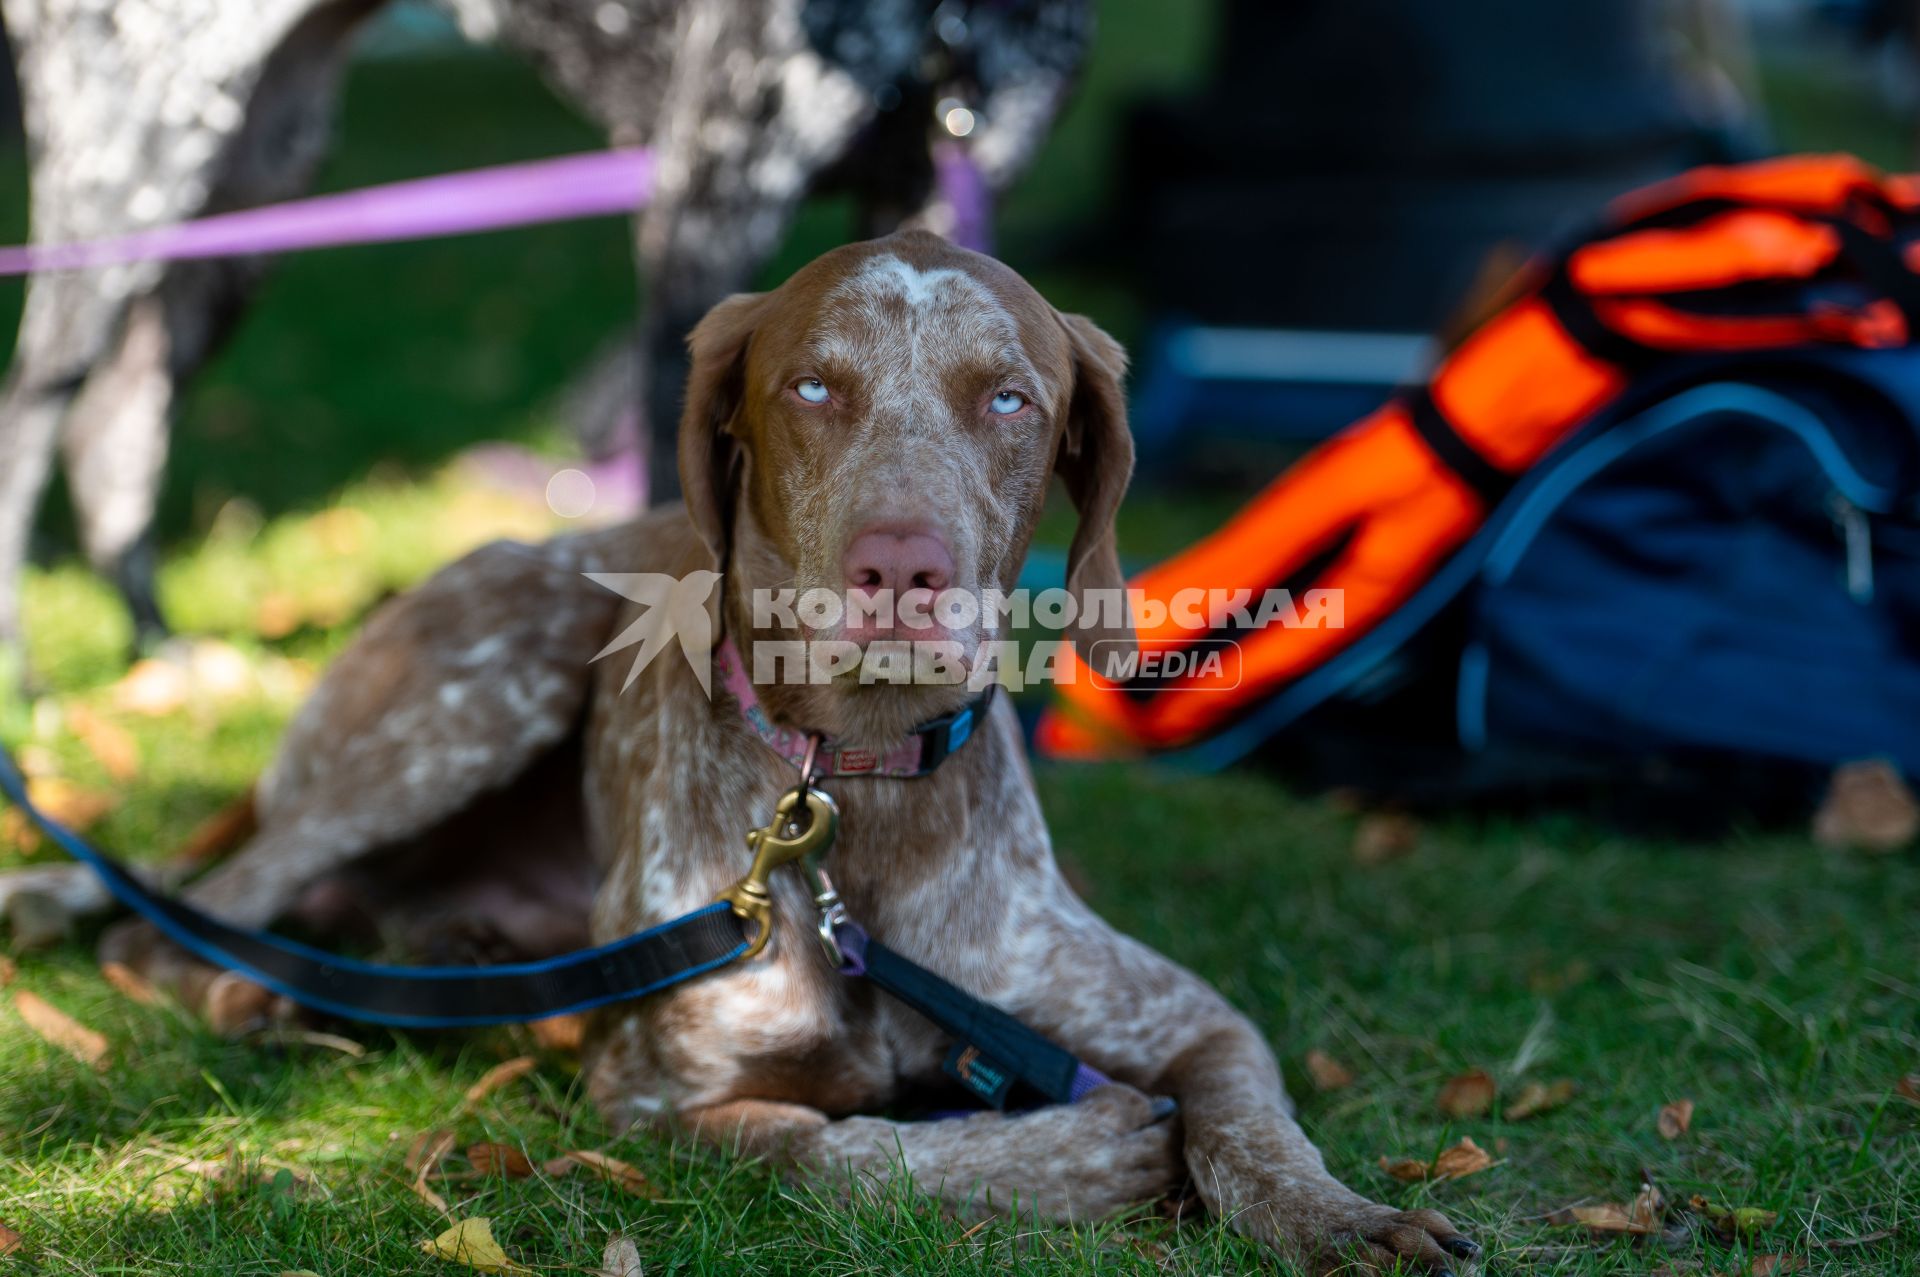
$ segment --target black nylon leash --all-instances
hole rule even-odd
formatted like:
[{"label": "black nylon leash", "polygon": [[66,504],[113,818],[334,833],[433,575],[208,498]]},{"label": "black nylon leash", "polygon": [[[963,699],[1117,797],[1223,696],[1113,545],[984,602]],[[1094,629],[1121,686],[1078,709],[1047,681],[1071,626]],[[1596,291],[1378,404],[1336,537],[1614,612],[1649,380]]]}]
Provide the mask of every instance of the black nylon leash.
[{"label": "black nylon leash", "polygon": [[[659,992],[741,960],[750,947],[740,920],[723,900],[617,942],[540,961],[475,967],[424,967],[367,963],[268,933],[235,927],[183,901],[156,893],[125,866],[35,805],[13,756],[0,748],[0,793],[21,810],[63,851],[95,872],[115,898],[182,948],[212,965],[231,970],[303,1006],[343,1018],[401,1028],[457,1028],[522,1022],[582,1011]],[[945,1070],[984,1102],[1003,1108],[1023,1089],[1050,1103],[1070,1103],[1108,1079],[1017,1019],[868,937],[856,924],[842,922],[837,932],[844,974],[864,977],[956,1039]]]},{"label": "black nylon leash", "polygon": [[658,991],[723,966],[744,954],[747,944],[738,921],[724,903],[716,903],[617,942],[540,961],[475,967],[398,966],[357,961],[268,933],[235,927],[185,902],[155,893],[125,866],[34,805],[15,759],[0,749],[0,793],[29,816],[58,847],[94,871],[115,897],[177,944],[207,962],[234,971],[302,1005],[345,1018],[398,1027],[445,1028],[519,1022],[582,1011]]}]

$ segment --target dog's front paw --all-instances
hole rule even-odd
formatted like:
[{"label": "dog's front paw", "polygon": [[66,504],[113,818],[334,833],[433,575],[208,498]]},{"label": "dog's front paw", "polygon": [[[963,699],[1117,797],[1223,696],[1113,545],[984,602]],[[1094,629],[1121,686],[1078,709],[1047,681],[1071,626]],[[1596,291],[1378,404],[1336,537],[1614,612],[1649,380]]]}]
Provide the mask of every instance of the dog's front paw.
[{"label": "dog's front paw", "polygon": [[1045,1123],[1047,1132],[1021,1131],[1021,1142],[1032,1150],[1030,1166],[1039,1173],[1031,1197],[1043,1214],[1079,1220],[1097,1219],[1175,1191],[1186,1178],[1180,1124],[1168,1101],[1151,1099],[1133,1088],[1117,1083],[1099,1088],[1075,1104],[1054,1107],[1015,1119],[1009,1126],[1012,1130]]},{"label": "dog's front paw", "polygon": [[1306,1184],[1290,1182],[1278,1187],[1258,1208],[1243,1215],[1239,1222],[1294,1258],[1305,1260],[1320,1272],[1387,1272],[1452,1273],[1460,1262],[1475,1259],[1481,1250],[1442,1214],[1432,1210],[1403,1211],[1368,1200],[1333,1180]]},{"label": "dog's front paw", "polygon": [[871,1118],[846,1119],[819,1133],[811,1159],[831,1167],[850,1159],[876,1173],[902,1155],[915,1183],[966,1219],[1013,1213],[1061,1221],[1089,1221],[1164,1195],[1180,1185],[1185,1176],[1178,1121],[1138,1091],[1118,1084],[1102,1088],[1078,1102],[1016,1115],[988,1112],[957,1120],[899,1124]]}]

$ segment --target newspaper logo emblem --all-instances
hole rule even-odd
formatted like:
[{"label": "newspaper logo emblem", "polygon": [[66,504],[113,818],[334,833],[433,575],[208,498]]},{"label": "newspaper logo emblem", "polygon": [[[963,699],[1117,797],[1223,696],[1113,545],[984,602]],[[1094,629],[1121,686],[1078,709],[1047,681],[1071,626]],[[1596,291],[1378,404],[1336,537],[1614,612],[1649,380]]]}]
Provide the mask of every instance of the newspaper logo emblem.
[{"label": "newspaper logo emblem", "polygon": [[584,573],[589,580],[646,608],[641,615],[596,653],[592,662],[638,644],[638,651],[622,685],[622,692],[630,688],[644,669],[675,639],[707,696],[711,699],[711,656],[714,645],[713,618],[706,605],[722,574],[699,569],[681,578],[659,573]]}]

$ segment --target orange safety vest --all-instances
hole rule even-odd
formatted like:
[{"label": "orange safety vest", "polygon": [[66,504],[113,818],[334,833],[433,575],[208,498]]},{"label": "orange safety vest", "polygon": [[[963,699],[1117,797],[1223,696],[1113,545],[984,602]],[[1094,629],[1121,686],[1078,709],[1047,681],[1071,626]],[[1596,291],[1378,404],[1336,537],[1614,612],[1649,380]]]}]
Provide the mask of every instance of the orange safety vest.
[{"label": "orange safety vest", "polygon": [[1232,659],[1173,673],[1109,683],[1081,663],[1039,725],[1037,746],[1055,757],[1095,757],[1180,747],[1200,740],[1340,653],[1395,610],[1477,531],[1517,478],[1645,375],[1684,358],[1828,343],[1871,349],[1906,345],[1920,315],[1920,177],[1887,177],[1850,156],[1799,156],[1744,165],[1698,169],[1621,197],[1608,207],[1598,230],[1523,272],[1516,297],[1483,322],[1444,358],[1426,386],[1398,397],[1320,446],[1284,472],[1219,531],[1130,583],[1151,606],[1203,589],[1224,599],[1244,590],[1257,600],[1273,587],[1343,591],[1340,628],[1246,626],[1222,610],[1196,628],[1192,605],[1139,627],[1142,659],[1232,638]]}]

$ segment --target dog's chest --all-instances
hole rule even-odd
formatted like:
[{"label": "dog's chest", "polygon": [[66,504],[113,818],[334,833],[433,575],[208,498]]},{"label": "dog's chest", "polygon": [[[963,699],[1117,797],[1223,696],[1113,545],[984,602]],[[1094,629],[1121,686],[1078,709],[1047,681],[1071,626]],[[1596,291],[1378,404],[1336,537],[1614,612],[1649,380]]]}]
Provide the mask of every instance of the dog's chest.
[{"label": "dog's chest", "polygon": [[[949,1042],[926,1022],[862,980],[835,971],[816,936],[810,887],[796,867],[775,872],[776,931],[768,952],[607,1018],[591,1084],[597,1098],[639,1116],[664,1108],[693,1108],[740,1098],[783,1100],[835,1113],[871,1111],[938,1080]],[[701,732],[703,716],[673,713],[663,704],[641,749],[621,748],[617,730],[601,731],[595,749],[602,836],[614,840],[594,924],[598,940],[628,934],[709,902],[748,866],[745,836],[792,778],[756,739]],[[988,820],[957,771],[941,781],[844,780],[832,787],[842,811],[840,839],[827,863],[852,912],[875,937],[948,977],[977,988],[994,980],[991,955],[1004,931],[1006,898],[1017,889],[999,843],[1020,821]]]}]

